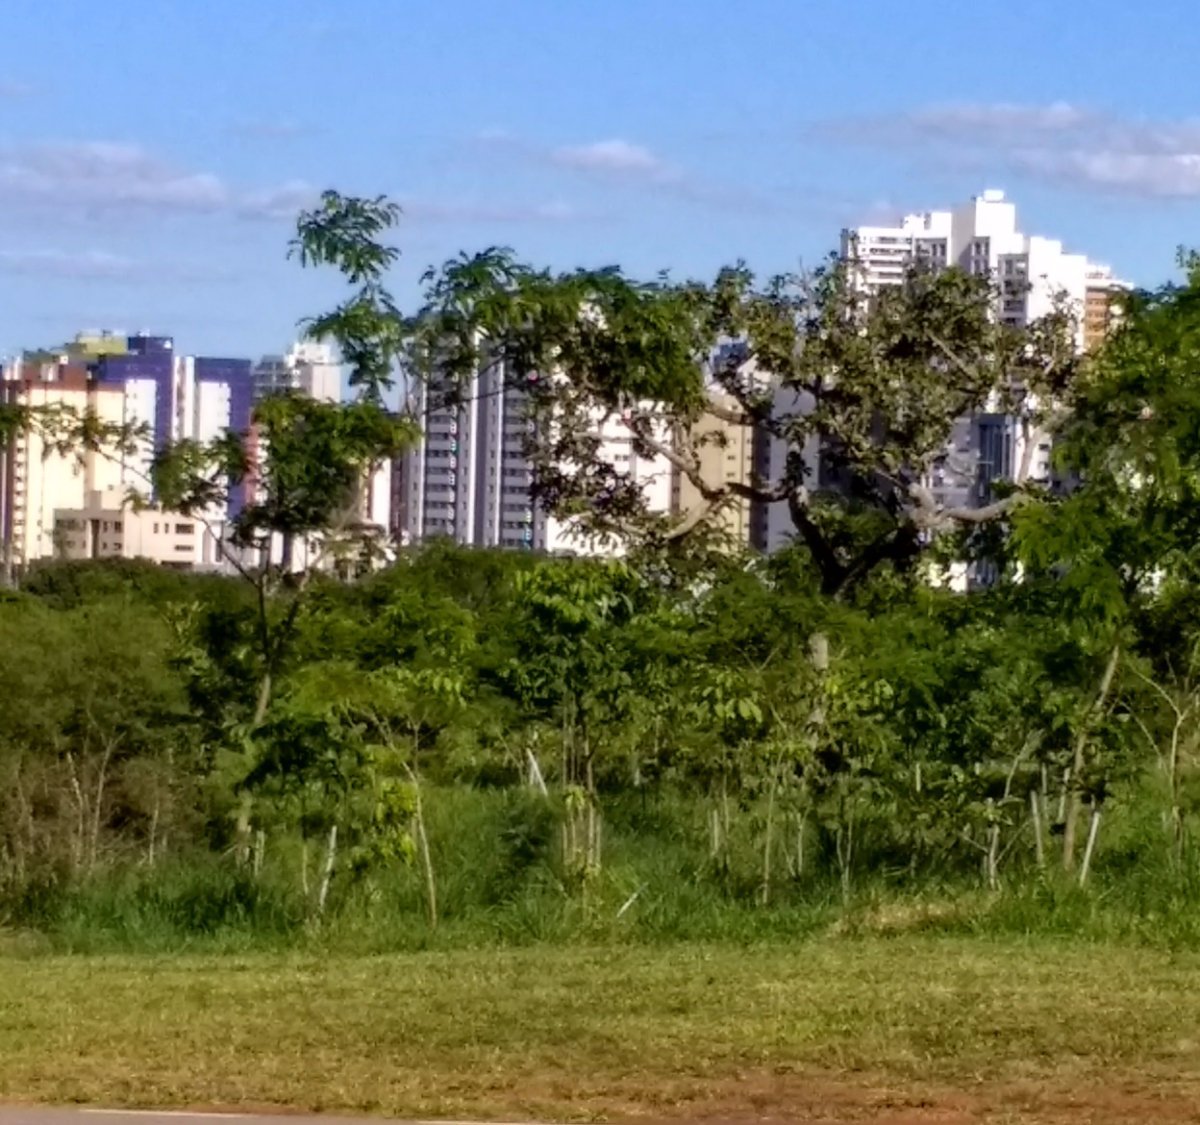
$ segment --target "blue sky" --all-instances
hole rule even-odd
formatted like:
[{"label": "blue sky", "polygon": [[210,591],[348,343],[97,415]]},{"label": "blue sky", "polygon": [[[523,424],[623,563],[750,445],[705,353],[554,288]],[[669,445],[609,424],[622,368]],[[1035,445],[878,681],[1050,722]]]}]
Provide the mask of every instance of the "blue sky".
[{"label": "blue sky", "polygon": [[2,0],[0,17],[0,355],[97,327],[170,332],[188,352],[253,356],[287,346],[299,317],[325,309],[339,292],[334,279],[304,272],[283,257],[294,211],[321,188],[392,195],[406,207],[395,287],[404,304],[415,303],[422,268],[458,252],[503,243],[539,266],[620,264],[634,274],[707,275],[738,257],[767,274],[815,261],[835,245],[842,225],[961,201],[986,186],[1002,187],[1016,200],[1025,230],[1057,237],[1143,285],[1168,277],[1177,243],[1200,243],[1200,114],[1194,98],[1200,31],[1193,0],[1010,0],[1001,6],[970,0],[224,0]]}]

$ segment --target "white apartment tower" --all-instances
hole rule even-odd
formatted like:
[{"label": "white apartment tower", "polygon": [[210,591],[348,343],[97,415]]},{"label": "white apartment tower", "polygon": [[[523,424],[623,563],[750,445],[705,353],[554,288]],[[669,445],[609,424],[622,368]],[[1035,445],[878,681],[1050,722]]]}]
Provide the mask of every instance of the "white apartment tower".
[{"label": "white apartment tower", "polygon": [[265,356],[254,366],[253,373],[256,399],[275,393],[294,391],[318,401],[337,402],[341,400],[341,371],[332,347],[327,343],[303,340],[294,344],[286,354]]},{"label": "white apartment tower", "polygon": [[909,214],[894,226],[859,226],[842,232],[842,254],[857,261],[861,283],[871,289],[900,282],[913,263],[924,262],[934,266],[956,266],[971,274],[993,277],[1000,287],[999,317],[1010,324],[1023,325],[1051,312],[1057,299],[1063,296],[1078,319],[1077,345],[1084,348],[1085,316],[1089,292],[1101,287],[1120,288],[1108,267],[1089,262],[1085,255],[1066,252],[1060,240],[1024,234],[1018,229],[1016,207],[1001,190],[989,189],[956,209]]},{"label": "white apartment tower", "polygon": [[[1016,206],[1000,191],[992,188],[955,209],[907,215],[895,226],[864,226],[842,232],[842,255],[855,262],[860,283],[869,290],[900,283],[913,264],[925,263],[934,268],[955,266],[973,275],[991,277],[998,286],[996,316],[1005,323],[1020,327],[1052,312],[1057,301],[1064,300],[1076,321],[1076,348],[1092,346],[1110,323],[1111,295],[1125,287],[1106,266],[1090,262],[1085,255],[1066,252],[1060,240],[1025,234],[1018,228]],[[927,483],[940,502],[956,505],[987,502],[993,480],[1010,476],[1026,457],[1019,426],[999,413],[983,413],[958,421],[944,460]],[[1051,445],[1047,434],[1034,433],[1030,460],[1030,480],[1049,480]]]}]

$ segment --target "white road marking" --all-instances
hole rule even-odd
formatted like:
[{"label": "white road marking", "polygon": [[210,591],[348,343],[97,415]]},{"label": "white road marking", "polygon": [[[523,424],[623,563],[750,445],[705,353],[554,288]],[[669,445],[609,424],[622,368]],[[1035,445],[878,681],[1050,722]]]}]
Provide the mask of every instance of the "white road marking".
[{"label": "white road marking", "polygon": [[176,1117],[183,1118],[216,1119],[227,1119],[248,1120],[260,1115],[252,1115],[229,1112],[212,1112],[173,1110],[127,1109],[109,1108],[84,1108],[79,1111],[88,1114],[122,1116]]},{"label": "white road marking", "polygon": [[[278,1123],[284,1125],[290,1120],[305,1122],[322,1120],[324,1114],[300,1115],[293,1112],[274,1114],[246,1114],[234,1112],[215,1112],[176,1110],[130,1109],[104,1107],[81,1107],[78,1112],[86,1114],[120,1116],[138,1116],[172,1118],[247,1120]],[[428,1119],[392,1120],[391,1125],[553,1125],[551,1123]],[[385,1118],[361,1118],[362,1122],[389,1121]],[[331,1120],[349,1120],[331,1116]]]}]

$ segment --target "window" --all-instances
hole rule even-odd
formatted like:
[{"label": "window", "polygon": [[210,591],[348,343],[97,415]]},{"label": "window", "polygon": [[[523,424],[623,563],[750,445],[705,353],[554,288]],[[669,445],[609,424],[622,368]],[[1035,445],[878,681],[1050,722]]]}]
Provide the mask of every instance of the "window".
[{"label": "window", "polygon": [[[175,533],[181,535],[190,535],[194,533],[194,525],[190,524],[177,523],[174,527]],[[184,549],[191,549],[185,546]]]}]

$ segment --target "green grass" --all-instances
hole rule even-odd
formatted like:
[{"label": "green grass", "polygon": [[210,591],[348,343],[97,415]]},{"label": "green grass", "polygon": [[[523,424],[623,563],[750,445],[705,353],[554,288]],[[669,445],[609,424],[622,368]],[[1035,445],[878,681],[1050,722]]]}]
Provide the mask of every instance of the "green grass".
[{"label": "green grass", "polygon": [[1200,1068],[1200,955],[1113,946],[910,936],[887,939],[820,939],[788,945],[529,948],[355,957],[288,955],[129,957],[6,956],[0,963],[0,1099],[162,1106],[285,1106],[401,1115],[570,1116],[700,1113],[719,1103],[730,1115],[795,1108],[799,1089],[835,1079],[848,1087],[908,1091],[1023,1083],[1043,1089],[1091,1089],[1127,1079],[1164,1088]]},{"label": "green grass", "polygon": [[[604,869],[584,896],[563,883],[554,809],[519,792],[448,788],[431,791],[428,806],[440,919],[436,933],[427,926],[422,873],[417,865],[391,864],[360,879],[346,860],[335,875],[325,918],[315,927],[301,891],[301,847],[295,834],[271,833],[262,870],[257,876],[225,856],[196,848],[180,851],[151,867],[135,858],[110,863],[89,876],[51,877],[8,888],[0,900],[0,925],[28,932],[54,953],[315,952],[347,955],[543,945],[757,944],[812,938],[834,931],[850,935],[916,932],[1003,940],[1035,936],[1200,951],[1200,856],[1193,855],[1181,871],[1171,867],[1161,846],[1161,826],[1114,816],[1087,889],[1081,891],[1053,865],[1040,873],[1028,861],[1005,868],[998,895],[983,890],[977,870],[913,875],[877,856],[864,859],[845,904],[835,874],[813,846],[802,879],[790,878],[779,855],[770,906],[760,906],[761,854],[747,817],[741,817],[728,871],[719,874],[710,863],[701,805],[676,800],[612,802],[606,813]],[[317,840],[310,847],[310,870],[321,860]]]}]

